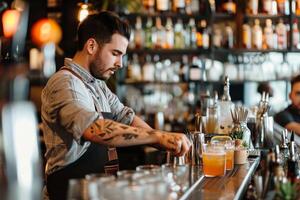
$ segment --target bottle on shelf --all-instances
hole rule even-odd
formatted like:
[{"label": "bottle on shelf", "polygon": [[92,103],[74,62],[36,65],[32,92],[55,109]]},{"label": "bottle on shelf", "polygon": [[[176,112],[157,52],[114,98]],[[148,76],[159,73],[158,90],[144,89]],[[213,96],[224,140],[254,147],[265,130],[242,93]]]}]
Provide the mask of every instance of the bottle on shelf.
[{"label": "bottle on shelf", "polygon": [[262,49],[263,40],[263,36],[262,29],[260,25],[260,21],[257,19],[255,19],[253,28],[252,29],[252,47],[256,49]]},{"label": "bottle on shelf", "polygon": [[233,14],[237,13],[236,12],[236,2],[235,4],[234,0],[225,0],[222,4],[222,9],[224,13]]},{"label": "bottle on shelf", "polygon": [[223,47],[228,49],[233,48],[234,44],[234,39],[233,30],[231,26],[227,23],[225,27],[225,33],[222,43],[223,43],[222,45]]},{"label": "bottle on shelf", "polygon": [[287,162],[287,176],[288,180],[290,180],[292,184],[298,183],[300,179],[299,168],[299,167],[295,150],[296,146],[294,141],[291,141],[289,148],[290,155],[289,158]]},{"label": "bottle on shelf", "polygon": [[185,36],[185,43],[186,47],[190,49],[194,49],[197,48],[197,29],[195,24],[195,20],[194,18],[190,18],[189,21],[187,28],[187,30]]},{"label": "bottle on shelf", "polygon": [[292,31],[293,36],[293,40],[292,45],[293,43],[293,48],[295,48],[299,49],[300,47],[300,36],[298,26],[298,21],[296,18],[293,22],[293,26],[292,24],[293,28],[292,30],[293,32]]},{"label": "bottle on shelf", "polygon": [[[272,0],[263,0],[262,3],[262,12],[265,14],[271,15],[273,14],[272,11]],[[276,6],[277,8],[277,5]]]},{"label": "bottle on shelf", "polygon": [[153,14],[155,9],[154,8],[155,0],[143,0],[143,5],[144,9],[147,14]]},{"label": "bottle on shelf", "polygon": [[151,57],[150,55],[146,55],[146,61],[142,68],[142,77],[143,81],[150,81],[150,82],[155,80],[155,65],[151,61]]},{"label": "bottle on shelf", "polygon": [[185,0],[173,0],[173,4],[172,5],[174,12],[182,14],[185,14],[186,12],[185,5],[186,7],[185,2]]},{"label": "bottle on shelf", "polygon": [[154,47],[155,49],[159,49],[163,47],[165,43],[166,36],[166,32],[164,27],[162,25],[161,19],[160,17],[156,17],[156,21],[155,30],[156,31],[152,32],[152,42],[154,43]]},{"label": "bottle on shelf", "polygon": [[185,47],[184,33],[183,24],[181,19],[177,19],[177,21],[174,28],[175,33],[174,34],[174,48],[177,49],[184,49]]},{"label": "bottle on shelf", "polygon": [[174,47],[174,32],[172,20],[170,17],[168,17],[166,23],[165,27],[166,31],[166,40],[164,48],[169,49],[173,49]]},{"label": "bottle on shelf", "polygon": [[133,36],[134,34],[134,43],[135,49],[142,49],[144,44],[144,32],[142,28],[142,19],[139,15],[136,19],[136,21],[134,33]]},{"label": "bottle on shelf", "polygon": [[145,44],[144,43],[145,48],[149,49],[152,48],[152,43],[153,45],[152,38],[153,22],[151,17],[148,17],[147,19],[146,26],[144,30],[144,33],[145,37],[144,42]]},{"label": "bottle on shelf", "polygon": [[189,77],[188,78],[189,72],[189,59],[187,55],[183,55],[182,58],[181,64],[180,66],[180,70],[179,77],[180,75],[180,80],[184,82],[188,81]]},{"label": "bottle on shelf", "polygon": [[194,81],[199,81],[201,78],[201,62],[197,56],[193,56],[192,59],[192,64],[189,69],[189,80]]},{"label": "bottle on shelf", "polygon": [[213,40],[213,46],[216,48],[221,48],[222,46],[222,38],[223,38],[221,29],[219,28],[221,27],[217,27],[214,29]]},{"label": "bottle on shelf", "polygon": [[232,124],[233,124],[231,114],[231,110],[233,106],[233,104],[231,100],[230,91],[230,86],[229,77],[225,75],[225,79],[223,93],[221,100],[222,101],[219,101],[220,116],[219,121],[219,133],[224,134],[228,134],[231,132]]},{"label": "bottle on shelf", "polygon": [[169,0],[156,0],[156,8],[157,12],[161,13],[165,13],[169,11],[170,7],[169,6],[169,2],[170,4]]},{"label": "bottle on shelf", "polygon": [[278,24],[276,25],[277,41],[278,45],[278,49],[286,49],[287,47],[287,34],[286,25],[284,24],[282,19],[280,19]]},{"label": "bottle on shelf", "polygon": [[265,22],[266,26],[264,27],[263,42],[263,49],[273,49],[274,47],[274,40],[273,42],[274,38],[273,33],[274,32],[272,24],[272,20],[270,19],[266,19],[266,24]]},{"label": "bottle on shelf", "polygon": [[300,15],[300,0],[296,0],[296,9],[295,13],[296,15]]},{"label": "bottle on shelf", "polygon": [[246,12],[247,14],[256,15],[258,14],[258,7],[259,3],[258,0],[248,0],[247,6],[246,8]]},{"label": "bottle on shelf", "polygon": [[289,15],[289,0],[277,0],[277,8],[278,14],[285,15]]},{"label": "bottle on shelf", "polygon": [[249,21],[245,19],[243,24],[242,27],[242,42],[243,48],[247,49],[251,49],[251,28],[248,22]]},{"label": "bottle on shelf", "polygon": [[278,9],[277,6],[277,0],[272,0],[272,11],[271,15],[277,15],[278,14],[277,9]]},{"label": "bottle on shelf", "polygon": [[127,69],[127,75],[126,79],[132,81],[141,81],[142,79],[141,67],[138,59],[138,55],[137,54],[133,54],[133,56],[132,60],[129,61]]},{"label": "bottle on shelf", "polygon": [[208,49],[209,47],[209,35],[207,27],[207,23],[206,20],[202,19],[201,21],[200,19],[199,25],[200,23],[199,28],[197,32],[197,47],[199,48]]}]

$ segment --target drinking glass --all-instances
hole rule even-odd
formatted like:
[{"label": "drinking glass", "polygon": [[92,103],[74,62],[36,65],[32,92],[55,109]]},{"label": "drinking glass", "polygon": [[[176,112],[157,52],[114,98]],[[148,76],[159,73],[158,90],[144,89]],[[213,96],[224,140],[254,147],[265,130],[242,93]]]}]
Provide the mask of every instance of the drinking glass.
[{"label": "drinking glass", "polygon": [[170,189],[173,191],[179,192],[183,192],[188,188],[189,184],[189,165],[186,164],[182,165],[181,165],[166,164],[162,165],[162,172],[164,179],[169,185]]},{"label": "drinking glass", "polygon": [[204,175],[207,177],[224,176],[226,171],[226,156],[225,147],[221,145],[217,144],[203,144],[202,152],[203,170]]},{"label": "drinking glass", "polygon": [[161,173],[161,167],[158,165],[154,165],[150,164],[148,165],[140,165],[136,167],[137,172],[138,171],[142,171],[146,172],[144,171],[151,173],[149,174],[154,174]]},{"label": "drinking glass", "polygon": [[225,145],[224,143],[226,154],[226,170],[232,170],[234,167],[234,155],[235,145],[235,141],[233,140],[232,140],[225,141]]}]

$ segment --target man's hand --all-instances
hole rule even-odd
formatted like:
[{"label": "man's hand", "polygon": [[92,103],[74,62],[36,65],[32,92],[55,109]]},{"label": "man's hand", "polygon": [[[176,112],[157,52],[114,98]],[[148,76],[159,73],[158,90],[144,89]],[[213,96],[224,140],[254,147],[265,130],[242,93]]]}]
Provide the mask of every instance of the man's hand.
[{"label": "man's hand", "polygon": [[181,156],[188,152],[191,146],[191,143],[185,135],[180,133],[175,133],[165,132],[163,133],[159,133],[158,136],[158,144],[165,149],[172,152],[173,154],[177,156]]}]

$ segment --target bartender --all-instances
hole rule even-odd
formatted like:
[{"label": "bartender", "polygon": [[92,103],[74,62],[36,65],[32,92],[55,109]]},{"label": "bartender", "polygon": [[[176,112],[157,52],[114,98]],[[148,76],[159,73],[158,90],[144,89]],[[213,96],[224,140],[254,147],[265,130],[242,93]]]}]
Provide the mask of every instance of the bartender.
[{"label": "bartender", "polygon": [[289,131],[293,131],[297,134],[300,135],[300,75],[296,75],[291,81],[291,92],[289,93],[289,97],[291,101],[291,103],[287,108],[280,112],[275,115],[274,120],[283,127],[289,130]]},{"label": "bartender", "polygon": [[122,60],[127,48],[130,36],[130,26],[113,13],[105,11],[97,14],[89,15],[79,26],[77,31],[78,37],[78,46],[75,55],[72,59],[66,58],[63,67],[50,78],[42,93],[42,115],[44,138],[46,146],[46,186],[44,190],[44,197],[52,199],[66,199],[67,188],[69,179],[85,177],[86,174],[99,173],[115,174],[118,169],[118,158],[115,147],[121,147],[134,145],[149,144],[154,145],[172,152],[178,156],[184,155],[189,149],[191,144],[185,135],[152,129],[149,125],[136,115],[132,109],[123,105],[107,86],[105,80],[109,79],[122,65]]}]

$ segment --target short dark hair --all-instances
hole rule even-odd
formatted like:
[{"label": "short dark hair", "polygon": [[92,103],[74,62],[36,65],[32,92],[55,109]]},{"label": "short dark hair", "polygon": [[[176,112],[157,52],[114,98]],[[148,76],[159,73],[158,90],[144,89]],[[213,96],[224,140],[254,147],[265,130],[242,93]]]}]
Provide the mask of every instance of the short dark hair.
[{"label": "short dark hair", "polygon": [[300,74],[296,76],[291,79],[291,88],[293,88],[294,84],[298,83],[299,81],[300,83]]},{"label": "short dark hair", "polygon": [[84,20],[79,24],[77,32],[78,45],[77,48],[78,50],[82,50],[84,46],[84,45],[89,38],[93,38],[100,44],[110,43],[112,36],[114,33],[118,33],[125,37],[129,40],[131,31],[128,23],[120,18],[119,16],[112,12],[108,11],[103,11],[96,14],[92,14],[90,15]]}]

